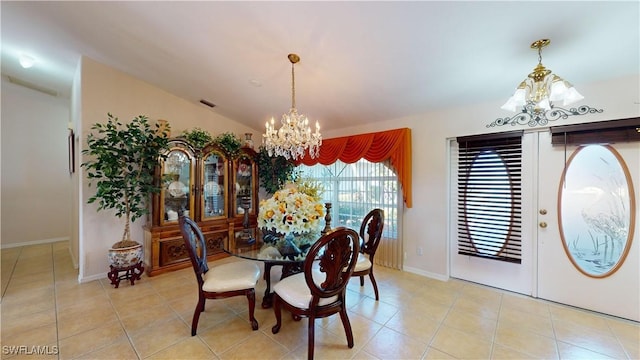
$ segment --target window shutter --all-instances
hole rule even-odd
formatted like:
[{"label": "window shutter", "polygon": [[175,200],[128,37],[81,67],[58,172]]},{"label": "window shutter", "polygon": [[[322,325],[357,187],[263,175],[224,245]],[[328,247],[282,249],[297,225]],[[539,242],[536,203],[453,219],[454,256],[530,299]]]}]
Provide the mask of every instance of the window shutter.
[{"label": "window shutter", "polygon": [[552,139],[552,145],[566,145],[570,144],[575,145],[602,143],[612,143],[640,141],[640,117],[631,118],[572,125],[555,126],[550,128]]},{"label": "window shutter", "polygon": [[457,188],[458,202],[457,206],[458,254],[487,258],[517,263],[521,263],[521,211],[522,201],[521,188],[522,131],[457,138],[459,154],[458,159],[458,181]]}]

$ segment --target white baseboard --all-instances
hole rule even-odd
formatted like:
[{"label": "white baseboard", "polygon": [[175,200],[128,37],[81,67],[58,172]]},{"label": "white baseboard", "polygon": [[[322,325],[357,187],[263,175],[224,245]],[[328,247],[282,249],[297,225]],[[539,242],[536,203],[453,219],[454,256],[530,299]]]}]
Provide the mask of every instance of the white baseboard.
[{"label": "white baseboard", "polygon": [[402,271],[405,271],[419,275],[438,280],[443,281],[449,281],[449,277],[445,275],[429,272],[419,269],[411,267],[404,266]]},{"label": "white baseboard", "polygon": [[85,277],[81,279],[79,279],[79,283],[85,283],[98,280],[105,278],[107,278],[107,274],[106,273],[104,274],[97,274],[90,276]]},{"label": "white baseboard", "polygon": [[17,243],[5,244],[0,244],[0,249],[5,249],[26,246],[44,244],[57,242],[64,241],[68,241],[71,239],[68,237],[58,237],[60,238],[55,238],[39,240],[30,241]]},{"label": "white baseboard", "polygon": [[75,257],[70,246],[68,248],[69,252],[72,262],[72,264],[75,270],[78,270],[79,268],[79,263]]}]

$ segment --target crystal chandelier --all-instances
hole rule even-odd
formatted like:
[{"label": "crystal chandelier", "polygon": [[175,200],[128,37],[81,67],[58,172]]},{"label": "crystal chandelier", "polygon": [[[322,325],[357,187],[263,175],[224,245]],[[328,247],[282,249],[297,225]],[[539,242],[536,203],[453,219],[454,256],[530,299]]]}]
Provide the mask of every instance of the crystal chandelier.
[{"label": "crystal chandelier", "polygon": [[566,106],[581,100],[584,98],[569,82],[563,79],[542,65],[541,49],[551,44],[549,39],[542,39],[536,41],[531,44],[531,49],[537,49],[539,63],[528,76],[527,78],[520,83],[514,94],[501,108],[510,111],[516,111],[517,107],[523,106],[527,111],[540,112],[551,110],[554,102],[562,101],[562,105]]},{"label": "crystal chandelier", "polygon": [[307,150],[312,159],[319,155],[319,148],[322,143],[322,137],[319,131],[320,127],[317,121],[314,134],[311,131],[308,118],[304,115],[298,114],[295,104],[295,80],[294,65],[301,60],[297,54],[289,54],[288,58],[292,65],[292,105],[288,113],[283,114],[282,116],[280,129],[276,130],[273,118],[265,124],[267,130],[263,136],[263,144],[268,152],[269,156],[283,156],[287,159],[291,159],[295,160],[303,158]]}]

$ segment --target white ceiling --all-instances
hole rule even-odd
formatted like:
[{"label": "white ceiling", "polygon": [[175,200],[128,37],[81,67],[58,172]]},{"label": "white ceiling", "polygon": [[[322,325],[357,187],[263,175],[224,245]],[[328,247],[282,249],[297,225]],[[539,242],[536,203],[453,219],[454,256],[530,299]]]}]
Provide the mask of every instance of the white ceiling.
[{"label": "white ceiling", "polygon": [[[17,2],[1,1],[2,73],[59,92],[60,96],[68,96],[73,75],[82,54],[194,102],[205,99],[217,104],[213,111],[260,130],[271,116],[280,117],[291,105],[291,67],[286,54],[296,52],[302,59],[296,67],[296,104],[299,111],[320,122],[323,129],[334,129],[368,122],[393,119],[460,105],[496,101],[496,116],[508,115],[499,108],[518,84],[537,64],[537,53],[528,47],[536,39],[551,38],[551,45],[543,50],[543,64],[575,85],[579,91],[582,84],[640,73],[640,2],[520,2],[434,2],[135,2]],[[17,55],[24,52],[38,59],[35,67],[27,70],[18,67]]]}]

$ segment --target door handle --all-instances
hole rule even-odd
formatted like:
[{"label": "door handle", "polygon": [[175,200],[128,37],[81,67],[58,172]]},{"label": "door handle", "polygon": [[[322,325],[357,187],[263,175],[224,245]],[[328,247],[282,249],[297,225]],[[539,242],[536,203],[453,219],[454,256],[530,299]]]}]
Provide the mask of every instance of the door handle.
[{"label": "door handle", "polygon": [[543,221],[544,222],[540,222],[539,225],[541,228],[545,228],[547,227],[547,223]]}]

